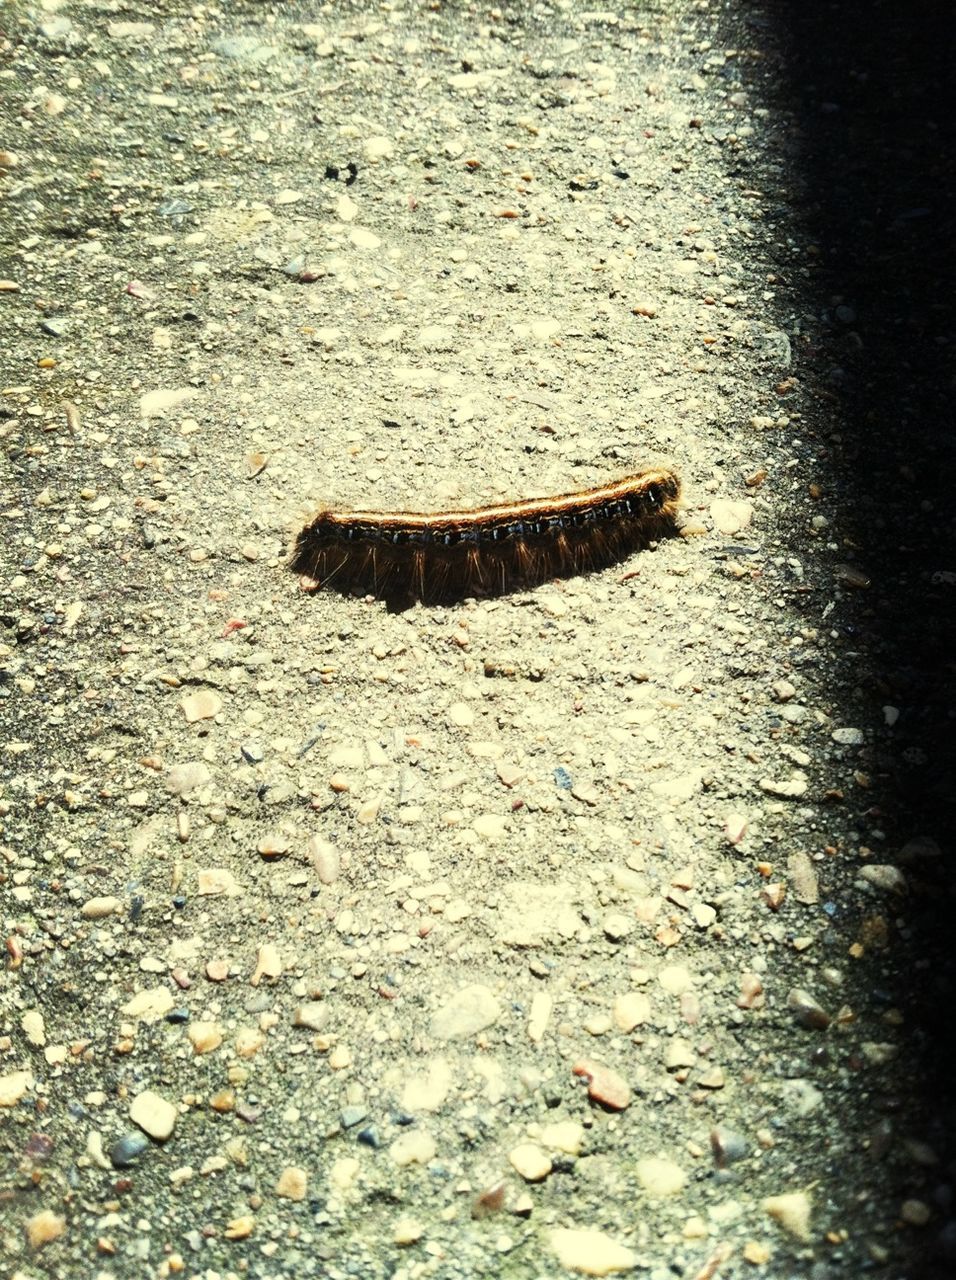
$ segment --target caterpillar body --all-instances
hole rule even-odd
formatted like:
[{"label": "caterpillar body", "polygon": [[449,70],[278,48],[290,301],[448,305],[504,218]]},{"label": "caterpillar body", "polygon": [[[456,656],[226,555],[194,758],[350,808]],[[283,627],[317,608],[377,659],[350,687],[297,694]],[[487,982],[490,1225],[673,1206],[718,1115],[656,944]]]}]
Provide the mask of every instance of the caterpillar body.
[{"label": "caterpillar body", "polygon": [[680,477],[669,467],[648,467],[634,474],[585,491],[456,511],[388,513],[364,510],[319,510],[299,532],[292,547],[291,566],[307,591],[329,586],[342,591],[369,594],[397,604],[417,599],[427,603],[447,603],[472,595],[495,595],[535,586],[547,580],[603,569],[673,531],[680,498]]}]

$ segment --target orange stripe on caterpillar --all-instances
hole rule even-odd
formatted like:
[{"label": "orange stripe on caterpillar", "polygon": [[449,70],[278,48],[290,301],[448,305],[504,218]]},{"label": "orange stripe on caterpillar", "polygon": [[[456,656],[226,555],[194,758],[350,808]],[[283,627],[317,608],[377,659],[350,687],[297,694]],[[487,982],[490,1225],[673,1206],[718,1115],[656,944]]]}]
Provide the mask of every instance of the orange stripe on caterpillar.
[{"label": "orange stripe on caterpillar", "polygon": [[672,531],[679,506],[680,479],[673,469],[658,466],[582,492],[458,511],[392,513],[358,510],[320,510],[298,533],[291,552],[291,568],[302,576],[305,589],[324,587],[369,594],[395,602],[419,599],[427,603],[444,603],[474,595],[497,595],[555,579],[605,568]]}]

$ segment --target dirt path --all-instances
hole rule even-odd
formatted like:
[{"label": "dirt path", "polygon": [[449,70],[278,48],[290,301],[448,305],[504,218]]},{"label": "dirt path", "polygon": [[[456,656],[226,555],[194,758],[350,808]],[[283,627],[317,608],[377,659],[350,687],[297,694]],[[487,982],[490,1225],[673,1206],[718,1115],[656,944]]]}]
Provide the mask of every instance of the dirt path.
[{"label": "dirt path", "polygon": [[[782,12],[671,1],[642,6],[206,5],[49,3],[8,12],[0,76],[0,437],[2,441],[1,898],[8,962],[0,993],[0,1226],[16,1277],[540,1277],[625,1271],[664,1280],[945,1276],[955,1251],[943,1099],[922,1100],[933,1021],[949,989],[920,905],[950,889],[927,796],[949,784],[914,688],[878,623],[918,580],[929,638],[956,562],[882,558],[878,512],[848,486],[859,468],[848,397],[879,349],[836,279],[793,88]],[[418,511],[561,493],[609,481],[650,458],[672,461],[685,480],[683,533],[608,570],[500,598],[402,610],[328,590],[304,594],[285,564],[290,534],[316,504]]]}]

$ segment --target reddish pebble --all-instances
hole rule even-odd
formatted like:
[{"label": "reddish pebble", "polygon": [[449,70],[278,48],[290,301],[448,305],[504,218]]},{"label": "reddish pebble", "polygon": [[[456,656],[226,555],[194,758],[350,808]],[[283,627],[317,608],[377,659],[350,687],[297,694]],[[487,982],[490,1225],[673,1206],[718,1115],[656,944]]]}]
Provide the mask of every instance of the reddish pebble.
[{"label": "reddish pebble", "polygon": [[228,962],[221,960],[213,960],[207,963],[205,970],[206,976],[210,981],[217,982],[223,981],[227,978],[229,969]]},{"label": "reddish pebble", "polygon": [[502,1181],[486,1189],[477,1197],[472,1206],[471,1214],[473,1218],[479,1219],[498,1212],[504,1207],[506,1186]]},{"label": "reddish pebble", "polygon": [[171,976],[178,987],[182,990],[188,990],[191,985],[191,980],[186,970],[178,966],[171,971]]},{"label": "reddish pebble", "polygon": [[764,1004],[763,986],[759,977],[755,973],[749,972],[742,975],[741,980],[740,993],[737,1000],[737,1006],[743,1009],[762,1008]]},{"label": "reddish pebble", "polygon": [[587,1080],[589,1098],[612,1110],[625,1110],[631,1102],[631,1090],[622,1076],[602,1064],[590,1059],[581,1059],[572,1066],[572,1073]]}]

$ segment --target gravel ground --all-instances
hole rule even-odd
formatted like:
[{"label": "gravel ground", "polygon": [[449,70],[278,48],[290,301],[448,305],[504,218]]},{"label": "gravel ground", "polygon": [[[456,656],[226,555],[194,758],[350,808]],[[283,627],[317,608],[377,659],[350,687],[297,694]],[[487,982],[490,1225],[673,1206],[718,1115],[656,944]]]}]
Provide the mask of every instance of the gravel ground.
[{"label": "gravel ground", "polygon": [[[15,1277],[549,1277],[633,1272],[654,1279],[947,1277],[956,1261],[948,1047],[953,978],[932,920],[951,904],[945,690],[928,673],[948,642],[943,619],[956,574],[940,499],[952,451],[926,462],[952,384],[925,362],[905,378],[888,353],[904,339],[941,361],[951,317],[946,290],[907,293],[898,268],[947,228],[903,184],[875,214],[852,199],[905,148],[863,150],[875,82],[864,43],[835,103],[804,69],[829,29],[774,9],[671,0],[599,10],[577,2],[517,6],[47,2],[7,10],[0,71],[0,439],[3,443],[0,638],[0,887],[7,965],[0,991],[0,1238]],[[610,480],[650,458],[671,460],[685,478],[682,534],[614,569],[499,598],[408,609],[298,586],[285,561],[291,533],[317,503],[419,510],[565,492]],[[854,260],[861,227],[891,232]],[[930,469],[918,521],[911,491]]]}]

